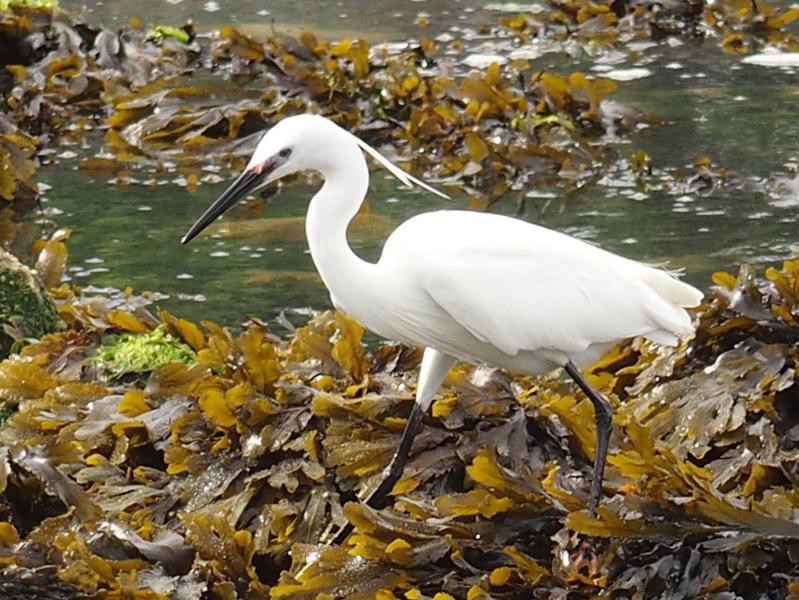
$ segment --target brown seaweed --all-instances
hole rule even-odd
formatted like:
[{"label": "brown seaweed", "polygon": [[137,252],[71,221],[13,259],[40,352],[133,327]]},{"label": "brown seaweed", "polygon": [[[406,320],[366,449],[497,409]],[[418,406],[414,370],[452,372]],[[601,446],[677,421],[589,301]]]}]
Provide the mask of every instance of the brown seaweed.
[{"label": "brown seaweed", "polygon": [[[34,341],[0,364],[0,397],[19,409],[0,429],[0,561],[4,577],[46,573],[92,597],[138,600],[327,597],[427,599],[594,596],[752,597],[767,587],[782,596],[798,595],[799,452],[796,371],[799,313],[799,260],[765,272],[715,273],[712,297],[696,311],[697,334],[674,349],[660,349],[640,339],[619,344],[589,369],[588,376],[616,407],[604,501],[595,519],[585,511],[595,434],[590,404],[557,374],[533,378],[463,364],[453,368],[434,403],[389,507],[378,512],[358,502],[375,484],[398,442],[412,399],[420,350],[401,346],[364,347],[362,327],[339,313],[321,313],[284,340],[255,319],[239,331],[148,310],[149,299],[128,292],[100,299],[60,282],[67,260],[67,230],[35,242],[29,254],[56,297],[63,330]],[[134,24],[115,33],[63,15],[20,10],[2,13],[0,40],[15,51],[1,58],[10,76],[0,81],[5,107],[0,134],[0,196],[12,205],[36,195],[34,160],[55,160],[42,149],[50,139],[73,140],[102,127],[109,155],[82,158],[81,171],[126,180],[133,169],[161,169],[155,164],[167,157],[186,171],[186,186],[198,186],[193,153],[219,165],[240,163],[264,127],[284,116],[310,110],[328,115],[440,184],[465,188],[475,209],[532,185],[558,185],[572,195],[589,186],[619,158],[607,151],[602,138],[655,118],[607,107],[615,83],[583,74],[534,71],[523,59],[469,70],[448,57],[463,51],[463,40],[411,42],[400,50],[368,46],[364,40],[321,41],[308,31],[296,37],[277,33],[260,42],[226,26],[212,40],[169,34],[154,38]],[[651,3],[597,3],[580,1],[556,3],[546,14],[510,16],[495,28],[520,43],[572,41],[608,49],[642,37],[701,34],[704,22],[726,51],[748,51],[767,43],[794,50],[796,9],[775,10],[761,1],[680,2],[666,11]],[[159,327],[192,349],[197,362],[169,362],[113,381],[90,360],[108,334],[139,335]],[[700,192],[735,183],[734,175],[703,157],[674,184]],[[182,75],[189,68],[227,80],[256,83],[260,92],[217,96]],[[29,235],[4,211],[0,220],[3,245],[29,246]],[[628,165],[643,185],[658,170],[649,156],[633,153]],[[348,520],[356,527],[346,545],[330,547],[320,542]]]},{"label": "brown seaweed", "polygon": [[[725,590],[744,595],[775,576],[795,577],[798,442],[794,400],[798,261],[786,261],[781,270],[769,269],[769,280],[716,274],[722,285],[699,311],[696,337],[669,351],[638,340],[619,345],[588,371],[617,407],[604,502],[594,520],[586,515],[587,486],[594,432],[589,406],[571,385],[557,378],[516,377],[461,365],[451,372],[418,440],[404,478],[394,488],[394,505],[378,512],[352,500],[371,487],[394,450],[410,403],[416,360],[399,362],[406,351],[396,346],[363,351],[360,328],[340,314],[324,313],[283,341],[255,321],[237,335],[208,322],[198,325],[161,312],[163,326],[198,351],[198,366],[173,363],[109,387],[84,360],[82,368],[65,368],[64,356],[86,357],[102,333],[119,329],[126,319],[72,322],[73,331],[50,335],[2,364],[4,393],[19,400],[20,409],[1,430],[6,563],[27,568],[55,564],[63,580],[101,597],[168,598],[173,592],[152,596],[147,586],[157,578],[161,590],[176,590],[182,585],[214,597],[268,593],[275,597],[404,595],[423,598],[443,591],[453,597],[511,596],[540,586],[634,592],[676,587],[672,573],[695,572],[683,585],[700,595]],[[344,547],[326,547],[319,541],[347,519],[356,529]],[[579,534],[609,541],[588,566],[581,560]],[[733,558],[747,564],[745,577],[731,566]],[[76,295],[67,301],[74,311],[85,301]],[[112,311],[96,311],[94,320],[108,319]]]}]

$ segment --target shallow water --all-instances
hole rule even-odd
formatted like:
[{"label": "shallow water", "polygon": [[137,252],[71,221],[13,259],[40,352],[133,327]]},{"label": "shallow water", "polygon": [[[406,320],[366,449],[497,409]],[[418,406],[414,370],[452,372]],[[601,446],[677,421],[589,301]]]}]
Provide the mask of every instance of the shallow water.
[{"label": "shallow water", "polygon": [[[534,2],[512,3],[493,3],[476,0],[400,0],[384,1],[344,0],[302,0],[293,2],[254,0],[238,0],[226,3],[221,0],[139,0],[135,13],[129,4],[121,11],[120,4],[110,1],[61,0],[60,5],[71,12],[83,11],[92,22],[100,22],[110,27],[126,23],[131,16],[138,16],[146,22],[180,25],[191,18],[204,31],[229,22],[249,35],[267,34],[274,30],[296,33],[308,28],[324,38],[361,37],[371,42],[380,42],[406,39],[410,35],[427,35],[448,29],[454,25],[472,26],[485,22],[494,22],[497,11],[485,8],[492,7],[507,10],[516,7],[533,6]],[[423,28],[417,26],[416,21],[420,14],[430,23]]]},{"label": "shallow water", "polygon": [[[641,147],[651,156],[658,175],[649,180],[654,189],[678,173],[693,175],[692,162],[707,154],[715,164],[733,170],[740,178],[724,189],[707,192],[668,193],[655,189],[642,193],[626,173],[615,172],[566,204],[551,190],[527,190],[524,218],[583,238],[630,257],[685,269],[687,280],[705,289],[714,270],[731,269],[744,260],[763,265],[787,256],[797,244],[796,224],[799,201],[799,125],[794,114],[799,95],[799,78],[795,70],[744,65],[739,56],[723,55],[714,41],[664,44],[646,50],[638,62],[614,62],[614,55],[576,60],[563,53],[549,53],[531,62],[535,68],[582,69],[600,74],[608,69],[647,68],[652,75],[621,83],[611,99],[667,119],[666,125],[636,131],[629,143],[614,144],[622,157]],[[177,172],[150,186],[113,187],[105,177],[95,178],[78,173],[76,158],[64,158],[58,165],[41,169],[39,180],[51,186],[43,207],[56,225],[75,229],[70,242],[71,278],[85,285],[116,289],[131,285],[135,291],[154,290],[172,297],[159,304],[192,319],[208,318],[232,326],[250,315],[272,319],[284,309],[327,308],[330,302],[307,253],[302,218],[313,187],[296,184],[265,201],[238,207],[215,229],[185,247],[179,244],[180,237],[205,207],[223,190],[234,173],[219,172],[222,181],[202,185],[192,194],[178,184]],[[500,13],[473,9],[477,2],[409,2],[391,3],[392,10],[403,13],[387,26],[379,10],[363,9],[368,3],[275,3],[269,15],[256,15],[264,3],[236,3],[236,14],[225,15],[249,28],[265,26],[292,30],[306,13],[315,15],[305,25],[342,38],[368,30],[372,39],[397,39],[412,35],[436,35],[456,22],[458,28],[496,22]],[[467,206],[465,195],[446,203],[428,194],[403,189],[382,173],[374,172],[367,223],[352,229],[353,246],[364,258],[377,259],[385,236],[401,221],[426,209]],[[142,10],[152,20],[177,23],[190,14],[204,27],[220,24],[220,13],[203,10],[204,2],[144,2]],[[108,5],[96,5],[90,18],[111,24],[122,17]],[[492,211],[515,214],[522,194],[516,194],[492,207]],[[419,11],[429,13],[431,24],[422,31],[412,23]],[[80,155],[92,149],[63,148]],[[62,2],[68,9],[81,3]]]}]

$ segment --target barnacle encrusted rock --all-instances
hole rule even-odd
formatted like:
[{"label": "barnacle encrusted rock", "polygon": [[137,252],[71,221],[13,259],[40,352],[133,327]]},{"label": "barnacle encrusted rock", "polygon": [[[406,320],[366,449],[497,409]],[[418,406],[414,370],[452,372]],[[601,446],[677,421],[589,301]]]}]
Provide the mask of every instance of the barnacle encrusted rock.
[{"label": "barnacle encrusted rock", "polygon": [[56,330],[58,326],[58,319],[53,299],[44,288],[36,272],[24,265],[12,254],[0,249],[0,328],[0,357],[6,357],[15,341],[26,338],[37,338]]}]

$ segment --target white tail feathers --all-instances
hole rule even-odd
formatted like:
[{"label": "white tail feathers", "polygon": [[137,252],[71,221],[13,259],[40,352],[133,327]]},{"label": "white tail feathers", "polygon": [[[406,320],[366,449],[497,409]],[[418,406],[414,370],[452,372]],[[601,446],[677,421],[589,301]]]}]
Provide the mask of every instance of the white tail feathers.
[{"label": "white tail feathers", "polygon": [[647,312],[652,320],[659,328],[643,335],[644,337],[662,345],[672,346],[677,344],[679,335],[688,334],[693,330],[691,318],[685,309],[696,306],[700,303],[703,296],[702,292],[690,285],[680,281],[671,273],[654,268],[645,266],[639,275],[642,283],[647,286],[652,293],[647,302]]},{"label": "white tail feathers", "polygon": [[697,306],[701,301],[703,297],[703,293],[692,286],[677,279],[674,274],[660,269],[648,267],[644,267],[643,271],[640,275],[640,279],[662,298],[668,302],[680,307],[688,308]]},{"label": "white tail feathers", "polygon": [[676,335],[660,330],[655,330],[644,335],[643,337],[660,345],[671,347],[677,345],[678,339]]}]

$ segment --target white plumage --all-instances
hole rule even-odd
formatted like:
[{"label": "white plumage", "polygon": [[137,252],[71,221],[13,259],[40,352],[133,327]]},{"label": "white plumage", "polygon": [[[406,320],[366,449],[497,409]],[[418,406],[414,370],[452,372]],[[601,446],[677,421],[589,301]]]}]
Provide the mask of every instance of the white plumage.
[{"label": "white plumage", "polygon": [[[481,360],[512,369],[533,372],[542,370],[524,362],[537,354],[551,363],[542,367],[545,371],[564,364],[569,359],[581,365],[597,345],[604,346],[617,340],[640,335],[661,343],[676,343],[676,336],[691,332],[691,320],[682,307],[696,305],[702,294],[665,272],[610,253],[569,236],[509,217],[462,211],[436,211],[412,218],[398,228],[386,243],[378,268],[398,279],[398,288],[418,286],[417,306],[396,306],[396,311],[424,313],[451,322],[444,329],[451,332],[439,341],[425,324],[417,332],[406,332],[407,342],[431,346],[463,358]],[[355,318],[359,307],[352,307]]]}]

